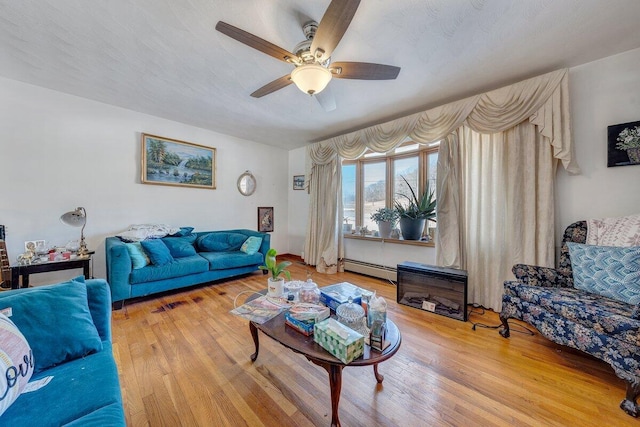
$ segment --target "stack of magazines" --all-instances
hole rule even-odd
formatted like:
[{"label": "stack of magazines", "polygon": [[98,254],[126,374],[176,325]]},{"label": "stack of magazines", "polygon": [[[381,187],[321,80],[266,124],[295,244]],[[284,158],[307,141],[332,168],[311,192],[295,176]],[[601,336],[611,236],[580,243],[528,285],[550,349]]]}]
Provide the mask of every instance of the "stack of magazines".
[{"label": "stack of magazines", "polygon": [[301,303],[293,305],[290,310],[285,313],[285,324],[297,331],[307,336],[309,336],[313,334],[315,323],[323,320],[329,317],[330,313],[329,308],[318,304]]}]

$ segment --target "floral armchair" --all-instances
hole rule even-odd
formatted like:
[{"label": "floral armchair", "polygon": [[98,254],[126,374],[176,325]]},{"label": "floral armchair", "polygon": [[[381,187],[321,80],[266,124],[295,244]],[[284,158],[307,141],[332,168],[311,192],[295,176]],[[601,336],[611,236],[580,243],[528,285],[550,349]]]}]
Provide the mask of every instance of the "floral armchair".
[{"label": "floral armchair", "polygon": [[624,380],[627,385],[626,396],[620,406],[627,414],[637,417],[640,413],[637,398],[640,393],[640,305],[633,305],[574,288],[572,269],[567,242],[586,243],[587,221],[580,221],[570,225],[564,232],[558,269],[518,264],[512,268],[517,281],[505,281],[500,318],[503,326],[499,333],[507,339],[510,335],[508,319],[513,318],[527,322],[538,329],[541,334],[551,341],[580,350],[606,362],[612,367],[618,377]]}]

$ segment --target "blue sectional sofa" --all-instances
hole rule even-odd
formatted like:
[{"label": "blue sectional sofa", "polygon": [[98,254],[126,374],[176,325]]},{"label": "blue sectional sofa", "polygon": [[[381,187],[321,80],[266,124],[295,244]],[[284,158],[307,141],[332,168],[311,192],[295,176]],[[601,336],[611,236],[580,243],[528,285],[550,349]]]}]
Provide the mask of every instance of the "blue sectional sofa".
[{"label": "blue sectional sofa", "polygon": [[[151,259],[151,264],[134,267],[131,245],[124,242],[119,237],[110,237],[106,239],[106,257],[107,279],[111,287],[112,300],[116,309],[121,308],[124,301],[133,298],[245,274],[255,271],[264,261],[264,256],[270,247],[270,235],[246,229],[235,229],[223,231],[206,231],[191,233],[181,236],[171,236],[158,239],[167,246],[171,255],[169,262],[163,259],[156,263]],[[241,251],[244,242],[251,236],[262,240],[255,253]],[[151,245],[159,242],[141,241],[143,247]]]},{"label": "blue sectional sofa", "polygon": [[0,425],[7,426],[125,426],[125,420],[117,369],[112,350],[111,337],[111,301],[108,283],[102,279],[90,279],[85,282],[83,277],[65,283],[0,292],[0,310],[10,307],[12,312],[9,318],[21,332],[31,348],[33,365],[30,384],[47,377],[52,377],[49,383],[35,391],[21,393],[0,417]]}]

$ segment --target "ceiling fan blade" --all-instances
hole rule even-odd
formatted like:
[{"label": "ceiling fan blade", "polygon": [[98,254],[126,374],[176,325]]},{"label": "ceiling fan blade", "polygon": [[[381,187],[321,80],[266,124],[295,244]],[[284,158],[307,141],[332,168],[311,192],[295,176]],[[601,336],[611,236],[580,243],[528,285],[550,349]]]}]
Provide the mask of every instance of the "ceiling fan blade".
[{"label": "ceiling fan blade", "polygon": [[342,38],[353,18],[361,0],[332,0],[319,24],[311,45],[310,51],[316,58],[318,62],[322,62],[330,56]]},{"label": "ceiling fan blade", "polygon": [[291,84],[292,82],[290,75],[286,75],[271,82],[255,91],[251,95],[252,97],[259,98],[269,94],[285,87]]},{"label": "ceiling fan blade", "polygon": [[236,27],[222,21],[219,21],[216,25],[215,29],[224,34],[244,44],[282,61],[289,62],[297,57],[292,53],[276,45],[254,35]]},{"label": "ceiling fan blade", "polygon": [[324,111],[328,112],[332,111],[336,109],[336,103],[335,98],[330,86],[328,86],[319,93],[313,95],[317,100],[324,110]]},{"label": "ceiling fan blade", "polygon": [[353,62],[336,62],[331,64],[329,68],[332,72],[332,76],[336,78],[370,80],[388,80],[395,79],[398,75],[400,71],[400,67],[373,63]]}]

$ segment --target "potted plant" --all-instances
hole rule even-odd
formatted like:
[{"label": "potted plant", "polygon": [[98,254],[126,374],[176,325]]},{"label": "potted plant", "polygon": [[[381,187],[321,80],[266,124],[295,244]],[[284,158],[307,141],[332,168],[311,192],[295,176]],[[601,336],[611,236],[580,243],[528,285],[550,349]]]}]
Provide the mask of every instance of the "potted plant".
[{"label": "potted plant", "polygon": [[284,293],[284,279],[279,277],[282,273],[286,276],[288,280],[291,280],[290,272],[285,268],[293,264],[289,261],[285,261],[277,263],[276,257],[277,253],[275,249],[271,247],[265,257],[265,264],[258,267],[261,268],[259,269],[272,273],[268,280],[268,291],[267,295],[271,297],[281,297]]},{"label": "potted plant", "polygon": [[398,194],[399,198],[394,200],[394,206],[399,216],[402,235],[405,240],[420,240],[427,220],[435,221],[436,211],[436,200],[433,191],[430,190],[428,183],[422,195],[418,198],[414,190],[405,178],[401,176],[404,181],[410,190],[411,196],[403,194]]},{"label": "potted plant", "polygon": [[620,132],[617,138],[618,143],[616,144],[616,148],[623,151],[627,150],[626,151],[630,161],[633,164],[640,164],[640,126],[636,126],[632,128],[626,128]]},{"label": "potted plant", "polygon": [[398,212],[394,209],[383,207],[374,212],[370,216],[371,220],[375,221],[378,225],[380,237],[385,238],[389,238],[392,230],[399,217]]}]

